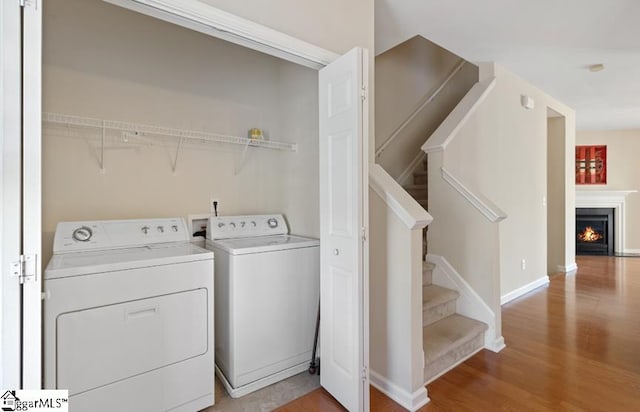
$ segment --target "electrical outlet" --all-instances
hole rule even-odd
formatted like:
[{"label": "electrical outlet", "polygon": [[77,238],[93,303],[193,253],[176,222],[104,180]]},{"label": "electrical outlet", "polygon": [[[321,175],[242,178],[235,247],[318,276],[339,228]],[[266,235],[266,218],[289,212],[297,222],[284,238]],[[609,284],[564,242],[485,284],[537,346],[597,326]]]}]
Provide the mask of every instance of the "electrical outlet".
[{"label": "electrical outlet", "polygon": [[218,216],[220,213],[220,202],[218,198],[211,197],[210,200],[210,211],[211,215],[216,215],[216,209]]},{"label": "electrical outlet", "polygon": [[523,259],[521,261],[521,269],[524,271],[526,268],[526,261],[527,260]]}]

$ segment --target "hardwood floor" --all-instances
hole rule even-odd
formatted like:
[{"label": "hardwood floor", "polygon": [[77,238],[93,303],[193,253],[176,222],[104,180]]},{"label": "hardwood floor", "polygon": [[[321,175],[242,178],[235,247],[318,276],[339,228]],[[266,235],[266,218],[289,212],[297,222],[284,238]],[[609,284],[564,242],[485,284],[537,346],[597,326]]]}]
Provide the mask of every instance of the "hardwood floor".
[{"label": "hardwood floor", "polygon": [[[497,354],[484,350],[429,385],[428,390],[431,402],[420,411],[640,411],[640,258],[584,257],[577,258],[579,269],[575,275],[553,275],[549,287],[541,288],[502,307],[503,332],[508,347]],[[325,390],[319,389],[279,409],[286,412],[301,411],[337,411],[344,410]],[[402,411],[401,407],[376,390],[371,391],[371,411]]]}]

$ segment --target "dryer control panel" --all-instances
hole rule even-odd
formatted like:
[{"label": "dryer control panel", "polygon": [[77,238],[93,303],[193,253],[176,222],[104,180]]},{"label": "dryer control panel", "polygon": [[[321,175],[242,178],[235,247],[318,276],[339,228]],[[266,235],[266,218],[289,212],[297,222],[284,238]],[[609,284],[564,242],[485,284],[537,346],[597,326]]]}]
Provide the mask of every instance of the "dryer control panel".
[{"label": "dryer control panel", "polygon": [[264,236],[288,234],[288,228],[284,215],[278,214],[276,215],[259,215],[211,217],[209,219],[207,230],[207,239],[211,240],[231,238]]},{"label": "dryer control panel", "polygon": [[92,250],[113,249],[132,247],[171,242],[185,242],[189,240],[189,236],[184,219],[180,218],[165,218],[159,219],[112,220],[100,221],[59,222],[56,229],[53,248],[54,254]]}]

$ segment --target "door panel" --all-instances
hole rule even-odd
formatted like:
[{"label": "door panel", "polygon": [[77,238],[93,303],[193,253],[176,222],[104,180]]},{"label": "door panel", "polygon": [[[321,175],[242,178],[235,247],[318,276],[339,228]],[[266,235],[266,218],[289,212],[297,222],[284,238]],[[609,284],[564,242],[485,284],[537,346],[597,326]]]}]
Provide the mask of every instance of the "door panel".
[{"label": "door panel", "polygon": [[366,197],[363,175],[366,165],[366,139],[363,112],[364,100],[361,95],[366,77],[363,64],[364,50],[356,48],[321,70],[319,76],[320,120],[320,179],[321,287],[321,356],[322,364],[321,383],[339,402],[352,411],[367,410],[369,386],[366,368],[368,364],[367,345],[368,338],[366,274],[364,243],[361,233],[366,221]]},{"label": "door panel", "polygon": [[41,366],[42,362],[41,347],[41,282],[42,268],[41,255],[41,127],[41,102],[42,0],[27,1],[23,11],[23,80],[22,84],[23,90],[23,135],[22,139],[23,149],[22,183],[23,199],[22,219],[23,223],[23,254],[35,256],[36,277],[23,284],[22,304],[23,310],[22,383],[23,389],[38,389],[42,387]]},{"label": "door panel", "polygon": [[0,210],[0,263],[1,267],[0,290],[0,354],[0,388],[19,388],[21,379],[20,315],[21,309],[21,288],[19,282],[11,276],[10,263],[16,260],[21,252],[21,169],[22,165],[21,150],[21,88],[20,84],[21,72],[21,24],[19,1],[2,1],[0,5],[0,117],[0,147],[1,151],[0,164],[0,184],[2,191]]}]

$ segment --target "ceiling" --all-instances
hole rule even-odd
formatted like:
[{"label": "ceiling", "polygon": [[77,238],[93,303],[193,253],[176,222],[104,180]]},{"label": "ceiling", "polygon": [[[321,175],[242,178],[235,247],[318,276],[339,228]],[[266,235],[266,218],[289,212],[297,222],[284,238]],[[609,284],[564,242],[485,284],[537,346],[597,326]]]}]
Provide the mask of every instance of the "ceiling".
[{"label": "ceiling", "polygon": [[[578,130],[640,129],[640,0],[487,0],[375,0],[376,14],[376,55],[416,35],[420,35],[472,62],[496,61],[564,103],[576,109]],[[599,72],[588,71],[588,65],[603,63],[606,69]]]}]

